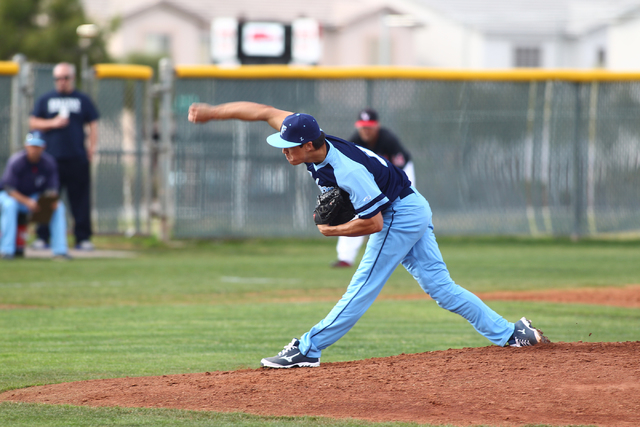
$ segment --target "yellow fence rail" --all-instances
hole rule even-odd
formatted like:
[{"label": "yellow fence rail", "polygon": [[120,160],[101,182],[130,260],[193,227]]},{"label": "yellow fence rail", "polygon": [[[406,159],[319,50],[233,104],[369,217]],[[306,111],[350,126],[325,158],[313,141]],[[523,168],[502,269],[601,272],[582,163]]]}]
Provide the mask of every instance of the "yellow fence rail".
[{"label": "yellow fence rail", "polygon": [[180,78],[258,79],[354,79],[358,78],[373,79],[401,79],[471,81],[538,81],[555,80],[581,82],[592,81],[625,81],[640,80],[640,72],[617,72],[602,70],[548,69],[481,70],[472,71],[468,70],[403,67],[301,67],[277,65],[264,65],[229,67],[222,67],[211,65],[175,65],[176,76]]},{"label": "yellow fence rail", "polygon": [[0,61],[0,75],[16,75],[19,71],[19,67],[18,63],[14,62],[4,61]]},{"label": "yellow fence rail", "polygon": [[100,79],[113,78],[148,80],[153,77],[153,70],[151,67],[140,65],[114,64],[97,64],[93,66],[96,78]]}]

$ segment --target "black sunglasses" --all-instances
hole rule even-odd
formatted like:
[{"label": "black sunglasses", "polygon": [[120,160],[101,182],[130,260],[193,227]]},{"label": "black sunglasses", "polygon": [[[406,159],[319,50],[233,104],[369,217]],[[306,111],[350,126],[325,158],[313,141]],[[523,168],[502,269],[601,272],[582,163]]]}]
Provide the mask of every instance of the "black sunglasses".
[{"label": "black sunglasses", "polygon": [[67,75],[66,76],[54,77],[55,82],[56,81],[63,80],[70,80],[71,78],[71,76]]}]

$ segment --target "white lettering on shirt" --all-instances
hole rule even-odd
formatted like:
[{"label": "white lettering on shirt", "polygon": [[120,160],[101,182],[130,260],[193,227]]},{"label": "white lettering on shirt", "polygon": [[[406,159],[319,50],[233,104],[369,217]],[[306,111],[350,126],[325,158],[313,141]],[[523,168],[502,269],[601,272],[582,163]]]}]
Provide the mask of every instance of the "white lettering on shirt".
[{"label": "white lettering on shirt", "polygon": [[61,109],[72,113],[81,114],[81,102],[79,98],[73,98],[65,97],[63,98],[51,98],[48,100],[47,109],[49,114],[55,114],[59,113]]},{"label": "white lettering on shirt", "polygon": [[368,149],[358,145],[355,146],[362,151],[370,157],[377,159],[383,166],[387,167],[387,164],[384,159],[383,159],[372,151]]}]

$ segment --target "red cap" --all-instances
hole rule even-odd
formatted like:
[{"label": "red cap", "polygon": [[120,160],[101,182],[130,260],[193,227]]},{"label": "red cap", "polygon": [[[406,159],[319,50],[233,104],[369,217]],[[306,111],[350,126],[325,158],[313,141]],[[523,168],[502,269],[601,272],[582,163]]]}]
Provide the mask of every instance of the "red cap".
[{"label": "red cap", "polygon": [[364,109],[359,113],[358,118],[355,124],[356,127],[374,126],[378,124],[378,115],[376,111],[372,109]]}]

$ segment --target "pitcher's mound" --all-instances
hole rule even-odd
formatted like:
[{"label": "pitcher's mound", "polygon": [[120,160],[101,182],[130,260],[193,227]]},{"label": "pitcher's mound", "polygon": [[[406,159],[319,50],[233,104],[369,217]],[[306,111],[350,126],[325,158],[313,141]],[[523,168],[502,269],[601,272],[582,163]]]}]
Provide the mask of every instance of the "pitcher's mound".
[{"label": "pitcher's mound", "polygon": [[278,369],[251,369],[238,371],[101,380],[42,386],[10,391],[0,395],[0,401],[15,401],[96,406],[157,407],[284,416],[322,416],[334,418],[356,418],[377,421],[400,421],[435,424],[509,426],[521,426],[529,424],[568,425],[590,425],[620,427],[640,427],[640,342],[608,343],[579,343],[556,343],[525,348],[501,348],[495,346],[431,352],[339,363],[324,363],[318,368]]}]

